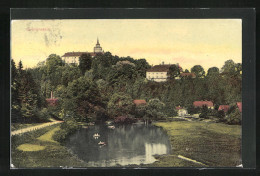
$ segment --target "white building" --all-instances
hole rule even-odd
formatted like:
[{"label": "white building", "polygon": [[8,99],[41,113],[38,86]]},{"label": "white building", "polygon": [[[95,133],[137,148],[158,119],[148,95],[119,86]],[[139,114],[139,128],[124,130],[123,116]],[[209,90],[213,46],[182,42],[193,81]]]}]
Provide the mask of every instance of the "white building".
[{"label": "white building", "polygon": [[179,117],[183,117],[187,115],[188,115],[188,111],[185,109],[179,109],[178,111],[178,115]]},{"label": "white building", "polygon": [[95,54],[101,54],[99,53],[103,54],[105,52],[102,49],[102,48],[99,43],[99,41],[97,38],[97,43],[95,47],[94,48],[94,52],[68,52],[63,55],[62,58],[63,59],[65,63],[72,64],[72,63],[77,64],[79,64],[79,59],[82,54],[89,54],[93,57],[97,55]]},{"label": "white building", "polygon": [[[162,82],[166,81],[168,77],[167,73],[168,73],[170,66],[172,66],[172,64],[166,64],[162,63],[162,65],[156,65],[146,71],[146,78],[149,80],[158,82]],[[179,67],[181,71],[182,69],[182,68],[177,64]]]}]

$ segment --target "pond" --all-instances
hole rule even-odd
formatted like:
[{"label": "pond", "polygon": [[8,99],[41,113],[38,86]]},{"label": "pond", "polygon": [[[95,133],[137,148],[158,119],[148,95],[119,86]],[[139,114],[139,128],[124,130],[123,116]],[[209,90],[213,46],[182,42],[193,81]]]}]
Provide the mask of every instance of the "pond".
[{"label": "pond", "polygon": [[[66,142],[66,147],[74,154],[80,159],[87,163],[88,167],[102,167],[125,166],[132,164],[138,165],[143,164],[147,164],[155,162],[156,160],[153,155],[158,155],[169,154],[171,150],[170,143],[169,139],[165,131],[158,127],[150,125],[137,124],[135,125],[123,125],[115,126],[115,129],[110,129],[105,125],[99,125],[91,126],[86,129],[82,128],[74,134],[70,136]],[[106,145],[101,145],[97,144],[101,141],[106,143]],[[95,138],[92,136],[97,133],[101,136]]]}]

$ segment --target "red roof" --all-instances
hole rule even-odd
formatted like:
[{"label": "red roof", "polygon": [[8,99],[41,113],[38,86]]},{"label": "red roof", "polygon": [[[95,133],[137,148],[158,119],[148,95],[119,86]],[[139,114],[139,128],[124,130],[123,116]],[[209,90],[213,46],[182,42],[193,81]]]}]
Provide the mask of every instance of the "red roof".
[{"label": "red roof", "polygon": [[134,100],[133,102],[136,106],[143,105],[141,104],[145,105],[146,103],[146,101],[144,100]]},{"label": "red roof", "polygon": [[177,110],[179,110],[183,108],[181,106],[177,106],[176,109]]},{"label": "red roof", "polygon": [[213,102],[209,101],[194,101],[193,103],[194,107],[203,107],[204,105],[208,107],[213,107]]},{"label": "red roof", "polygon": [[[148,72],[168,72],[170,67],[174,64],[165,64],[163,65],[156,65],[151,68],[146,71]],[[182,70],[183,69],[179,66],[178,66],[180,70],[181,72]]]},{"label": "red roof", "polygon": [[96,56],[97,53],[91,52],[69,52],[65,53],[62,57],[79,57],[83,54],[90,54],[92,56]]},{"label": "red roof", "polygon": [[240,112],[242,112],[242,102],[237,102],[237,106],[238,106]]},{"label": "red roof", "polygon": [[180,76],[183,77],[189,77],[189,76],[193,78],[194,78],[196,77],[195,73],[180,73]]},{"label": "red roof", "polygon": [[224,110],[222,111],[227,112],[229,109],[229,105],[220,105],[218,109],[218,111]]},{"label": "red roof", "polygon": [[58,103],[58,99],[56,98],[48,98],[50,99],[46,99],[48,105],[52,106],[56,106]]}]

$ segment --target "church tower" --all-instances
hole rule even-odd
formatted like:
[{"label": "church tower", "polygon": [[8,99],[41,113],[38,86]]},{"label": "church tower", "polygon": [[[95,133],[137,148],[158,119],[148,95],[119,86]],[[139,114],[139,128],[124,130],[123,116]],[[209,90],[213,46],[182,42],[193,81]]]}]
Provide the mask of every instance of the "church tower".
[{"label": "church tower", "polygon": [[94,48],[94,53],[103,53],[102,47],[100,46],[98,38],[97,39],[97,43],[95,47]]}]

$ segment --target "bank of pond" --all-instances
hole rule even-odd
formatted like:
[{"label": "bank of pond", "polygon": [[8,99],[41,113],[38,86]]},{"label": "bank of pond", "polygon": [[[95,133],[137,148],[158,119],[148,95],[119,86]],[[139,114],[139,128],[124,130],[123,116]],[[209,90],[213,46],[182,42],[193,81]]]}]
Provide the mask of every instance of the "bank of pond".
[{"label": "bank of pond", "polygon": [[206,167],[220,167],[225,166],[234,167],[241,164],[241,126],[237,125],[228,125],[219,123],[195,121],[174,121],[172,122],[157,122],[150,124],[138,123],[125,125],[119,124],[104,123],[100,124],[81,124],[79,129],[70,134],[61,142],[55,140],[55,134],[62,130],[60,125],[56,125],[18,136],[11,137],[11,156],[12,166],[17,168],[40,167]]}]

